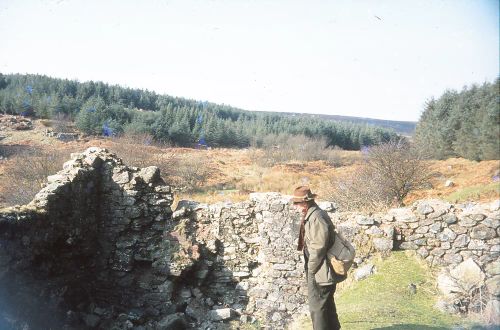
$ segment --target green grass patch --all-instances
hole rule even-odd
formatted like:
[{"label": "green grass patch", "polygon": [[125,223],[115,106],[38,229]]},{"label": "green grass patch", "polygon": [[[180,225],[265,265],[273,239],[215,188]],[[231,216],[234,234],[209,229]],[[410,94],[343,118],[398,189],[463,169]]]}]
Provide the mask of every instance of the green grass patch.
[{"label": "green grass patch", "polygon": [[485,185],[477,185],[465,188],[452,193],[444,198],[446,200],[453,203],[466,201],[469,200],[476,200],[482,197],[496,196],[500,195],[500,182],[495,182]]},{"label": "green grass patch", "polygon": [[[420,259],[410,253],[401,251],[392,253],[386,258],[377,258],[374,262],[377,272],[369,278],[353,283],[336,293],[335,298],[342,329],[353,330],[378,329],[396,330],[455,329],[482,329],[480,327],[471,323],[460,317],[442,313],[434,307],[438,297],[435,279],[430,268]],[[310,319],[304,318],[294,328],[308,330],[312,329]],[[412,293],[409,287],[412,283],[416,285],[416,293]]]}]

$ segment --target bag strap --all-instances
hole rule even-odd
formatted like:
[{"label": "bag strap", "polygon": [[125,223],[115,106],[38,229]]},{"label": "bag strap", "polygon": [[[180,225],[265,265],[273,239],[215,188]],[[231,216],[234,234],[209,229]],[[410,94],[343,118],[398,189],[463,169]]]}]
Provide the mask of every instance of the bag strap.
[{"label": "bag strap", "polygon": [[320,211],[320,208],[316,206],[316,208],[306,217],[304,221],[305,221],[305,222],[309,220],[309,219],[312,215],[313,214],[318,211]]},{"label": "bag strap", "polygon": [[[326,250],[329,250],[334,244],[336,231],[335,228],[332,222],[332,233],[328,233],[331,235],[329,235],[330,237],[331,243],[328,249]],[[317,206],[316,207],[307,217],[304,221],[306,222],[312,215],[313,214],[318,211],[318,212],[322,210]]]}]

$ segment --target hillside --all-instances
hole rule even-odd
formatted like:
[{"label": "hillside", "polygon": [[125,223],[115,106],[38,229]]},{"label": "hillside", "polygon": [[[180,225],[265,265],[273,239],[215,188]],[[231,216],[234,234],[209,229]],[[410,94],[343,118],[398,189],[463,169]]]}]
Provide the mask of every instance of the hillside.
[{"label": "hillside", "polygon": [[345,122],[363,125],[369,125],[386,129],[394,130],[396,133],[407,136],[411,136],[414,134],[417,123],[410,121],[398,121],[367,118],[349,116],[333,115],[322,114],[290,113],[285,113],[285,114],[293,117],[304,118],[317,118],[334,121]]},{"label": "hillside", "polygon": [[46,119],[62,119],[74,121],[80,130],[88,134],[114,136],[125,134],[149,134],[154,141],[179,146],[238,147],[261,146],[272,141],[277,136],[304,136],[323,141],[327,146],[338,147],[347,150],[359,150],[363,147],[398,138],[398,134],[391,129],[369,125],[364,122],[340,121],[324,120],[315,116],[307,116],[297,117],[279,113],[248,111],[225,105],[158,94],[147,90],[134,89],[92,81],[83,82],[59,79],[38,75],[22,75],[18,74],[4,75],[0,74],[0,113],[25,115]]},{"label": "hillside", "polygon": [[[296,160],[270,161],[277,155],[261,149],[202,149],[174,148],[151,144],[148,139],[106,138],[82,137],[78,140],[63,142],[53,136],[47,136],[44,131],[54,129],[43,125],[44,121],[36,120],[30,130],[17,130],[4,127],[0,135],[4,137],[0,142],[0,151],[4,158],[0,160],[0,204],[6,206],[16,202],[17,197],[11,195],[32,195],[37,192],[48,176],[58,171],[70,153],[80,151],[91,146],[105,147],[116,153],[131,165],[140,166],[156,165],[160,167],[167,180],[179,189],[176,194],[176,199],[190,198],[203,202],[210,202],[231,200],[238,201],[247,199],[250,192],[265,192],[272,191],[288,193],[298,184],[309,183],[319,195],[325,198],[329,193],[331,179],[354,172],[362,159],[361,153],[356,151],[331,150],[321,156],[329,159],[312,161]],[[446,160],[429,162],[434,174],[429,188],[410,193],[404,203],[409,204],[419,199],[434,198],[446,199],[453,202],[476,200],[486,201],[498,198],[500,194],[500,184],[498,180],[499,160],[477,162],[458,158],[453,158]],[[448,180],[454,181],[452,185],[445,185]]]}]

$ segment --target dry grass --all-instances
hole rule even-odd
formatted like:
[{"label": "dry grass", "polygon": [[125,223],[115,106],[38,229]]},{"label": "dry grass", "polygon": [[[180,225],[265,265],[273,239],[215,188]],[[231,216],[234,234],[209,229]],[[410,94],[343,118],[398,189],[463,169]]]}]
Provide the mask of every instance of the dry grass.
[{"label": "dry grass", "polygon": [[[191,188],[176,192],[176,199],[190,199],[208,203],[223,201],[238,201],[247,200],[249,192],[278,192],[290,195],[296,185],[309,184],[320,199],[328,199],[329,178],[340,178],[355,172],[362,160],[361,152],[335,150],[338,163],[332,164],[325,160],[307,161],[286,161],[266,166],[254,161],[265,153],[261,149],[223,149],[199,150],[184,148],[172,148],[162,145],[153,145],[147,136],[128,138],[91,138],[63,143],[53,138],[45,137],[42,133],[45,128],[39,123],[35,121],[35,129],[31,131],[1,132],[6,136],[0,143],[9,149],[39,149],[50,153],[54,150],[60,151],[67,160],[71,152],[82,151],[89,147],[94,146],[106,148],[123,158],[126,164],[141,167],[154,165],[159,167],[166,182],[180,188]],[[476,192],[467,198],[485,201],[499,198],[498,190],[490,189],[487,193],[480,187],[489,187],[500,166],[499,161],[489,161],[477,162],[454,158],[444,161],[429,161],[430,168],[438,174],[431,179],[433,188],[411,192],[404,201],[407,205],[418,199],[429,198],[446,198],[452,194],[474,187],[479,190],[479,197]],[[11,166],[13,155],[9,155],[7,159],[0,161],[0,199],[5,197],[11,191],[7,178],[17,166]],[[181,172],[179,164],[185,164],[184,168],[193,172],[187,174],[187,180]],[[454,187],[443,187],[447,178],[456,182]],[[58,171],[61,167],[57,165],[49,175]],[[203,173],[201,180],[193,178]]]},{"label": "dry grass", "polygon": [[[467,200],[486,201],[492,200],[500,198],[500,191],[497,189],[490,189],[485,193],[481,193],[481,187],[487,187],[493,185],[496,179],[494,178],[500,174],[500,161],[494,160],[477,162],[461,158],[449,158],[451,159],[436,161],[429,161],[430,168],[435,174],[431,179],[432,188],[416,191],[409,194],[405,200],[405,204],[409,204],[420,199],[436,198],[445,199],[449,199],[454,202]],[[476,194],[467,195],[467,191],[473,188],[479,190],[479,196]],[[446,180],[452,180],[455,184],[450,187],[445,187]],[[458,194],[457,198],[453,197],[454,194]]]},{"label": "dry grass", "polygon": [[12,155],[5,163],[5,167],[2,174],[2,184],[0,188],[0,205],[9,206],[26,204],[30,202],[33,198],[41,189],[46,181],[47,176],[51,175],[62,169],[62,164],[69,158],[69,154],[66,150],[51,149],[47,150],[35,149],[21,149],[21,151]]}]

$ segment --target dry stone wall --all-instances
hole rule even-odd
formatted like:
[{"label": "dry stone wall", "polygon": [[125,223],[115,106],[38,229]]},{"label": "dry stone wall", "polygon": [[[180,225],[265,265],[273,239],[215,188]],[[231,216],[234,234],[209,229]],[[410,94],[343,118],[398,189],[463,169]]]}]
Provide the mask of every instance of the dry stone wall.
[{"label": "dry stone wall", "polygon": [[[206,205],[182,200],[174,213],[170,208],[173,197],[169,186],[162,181],[158,170],[155,166],[142,169],[125,166],[117,157],[102,149],[92,148],[81,154],[75,154],[61,172],[49,178],[48,184],[29,205],[0,210],[0,328],[12,328],[179,329],[185,328],[217,329],[221,322],[254,323],[255,327],[282,329],[296,317],[307,314],[306,293],[302,254],[296,250],[300,216],[288,206],[289,197],[274,193],[252,194],[250,200],[242,203]],[[395,249],[413,250],[433,265],[443,267],[442,286],[450,295],[442,308],[451,312],[463,286],[484,288],[490,310],[498,309],[499,291],[499,203],[453,205],[433,200],[418,202],[409,208],[393,209],[387,213],[370,215],[336,212],[334,203],[320,203],[339,230],[357,246],[358,254],[355,265],[359,270],[373,252],[389,253]],[[477,275],[473,284],[458,281],[464,269]]]},{"label": "dry stone wall", "polygon": [[[393,250],[413,250],[433,266],[443,267],[444,274],[462,274],[454,277],[446,276],[447,283],[452,282],[455,294],[440,302],[442,309],[451,312],[459,312],[458,305],[466,303],[456,299],[470,297],[470,289],[483,289],[484,302],[492,315],[500,315],[498,303],[500,282],[499,263],[500,201],[481,205],[472,203],[459,205],[454,205],[438,200],[428,200],[415,203],[412,207],[392,209],[388,213],[368,215],[358,213],[336,212],[334,204],[325,202],[320,204],[328,213],[339,231],[353,242],[358,252],[354,267],[360,268],[373,253],[389,253]],[[273,193],[263,194],[252,194],[250,202],[237,204],[201,205],[193,204],[197,219],[210,223],[217,228],[214,239],[220,241],[226,249],[220,249],[219,259],[234,274],[243,275],[234,277],[235,288],[245,287],[248,298],[245,309],[239,311],[254,316],[275,328],[284,326],[295,317],[307,312],[302,255],[296,251],[299,216],[289,208],[288,197]],[[480,271],[477,282],[466,284],[462,281],[463,273],[456,270],[464,268],[466,273],[471,269],[463,264],[474,264],[474,271]],[[499,323],[498,317],[493,317],[491,322]],[[450,293],[449,287],[444,289],[444,293]],[[230,291],[231,286],[224,288]]]},{"label": "dry stone wall", "polygon": [[0,316],[1,328],[74,328],[87,327],[112,328],[120,317],[123,324],[132,324],[130,319],[142,323],[148,318],[171,312],[171,282],[168,278],[168,259],[170,250],[164,248],[164,226],[171,213],[172,193],[160,178],[159,171],[155,166],[142,169],[128,167],[122,164],[121,160],[101,149],[92,148],[81,154],[74,154],[72,160],[64,164],[64,170],[48,178],[48,183],[28,205],[0,210],[0,217]]}]

